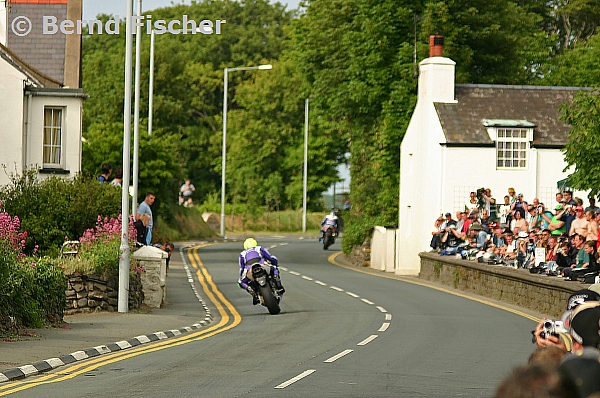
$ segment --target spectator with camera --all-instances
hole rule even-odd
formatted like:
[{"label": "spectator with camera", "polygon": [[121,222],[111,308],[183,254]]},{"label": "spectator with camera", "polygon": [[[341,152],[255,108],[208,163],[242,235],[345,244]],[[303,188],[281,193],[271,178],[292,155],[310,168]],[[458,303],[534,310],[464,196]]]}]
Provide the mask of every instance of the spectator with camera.
[{"label": "spectator with camera", "polygon": [[453,219],[452,218],[452,214],[448,212],[448,213],[445,214],[445,219],[440,228],[445,231],[448,226],[451,225],[456,225],[457,221]]},{"label": "spectator with camera", "polygon": [[555,208],[555,213],[549,221],[546,214],[542,215],[549,223],[548,228],[551,232],[551,234],[555,236],[559,236],[566,232],[566,228],[565,223],[562,217],[564,213],[564,209],[562,204],[557,204]]},{"label": "spectator with camera", "polygon": [[456,229],[456,225],[449,225],[446,229],[441,239],[444,249],[440,251],[440,255],[454,255],[458,251],[459,247],[464,245],[466,236]]},{"label": "spectator with camera", "polygon": [[569,268],[576,263],[576,259],[578,251],[575,247],[570,244],[568,238],[564,237],[560,237],[558,241],[558,248],[556,252],[556,262],[558,267],[557,270],[558,274],[561,275],[563,269]]}]

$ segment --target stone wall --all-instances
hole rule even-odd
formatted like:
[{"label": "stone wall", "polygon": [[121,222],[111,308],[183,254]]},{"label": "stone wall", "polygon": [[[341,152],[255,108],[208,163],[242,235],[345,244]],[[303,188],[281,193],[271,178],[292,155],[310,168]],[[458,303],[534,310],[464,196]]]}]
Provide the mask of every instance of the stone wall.
[{"label": "stone wall", "polygon": [[567,281],[559,278],[530,273],[526,270],[508,268],[469,261],[447,256],[440,256],[436,253],[420,253],[421,267],[419,278],[449,286],[457,290],[465,291],[516,305],[523,308],[527,308],[556,319],[560,317],[566,310],[567,299],[572,293],[588,286],[575,281]]},{"label": "stone wall", "polygon": [[[66,291],[67,308],[64,315],[70,315],[80,313],[87,313],[103,311],[113,312],[118,311],[118,275],[113,275],[107,276],[95,274],[89,275],[72,275],[68,277],[68,287]],[[129,283],[129,299],[128,304],[129,310],[140,309],[144,296],[140,274],[135,272],[131,272]]]}]

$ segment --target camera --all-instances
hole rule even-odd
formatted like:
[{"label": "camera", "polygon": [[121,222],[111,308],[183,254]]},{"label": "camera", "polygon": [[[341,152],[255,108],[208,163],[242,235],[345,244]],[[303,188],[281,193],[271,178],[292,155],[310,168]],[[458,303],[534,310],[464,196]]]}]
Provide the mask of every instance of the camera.
[{"label": "camera", "polygon": [[564,325],[563,321],[546,320],[543,325],[543,332],[539,335],[543,338],[548,338],[549,335],[554,335],[552,336],[558,337],[559,333],[569,333],[568,329]]},{"label": "camera", "polygon": [[486,189],[484,188],[480,188],[476,190],[476,195],[478,202],[478,207],[482,208],[485,207],[485,203],[484,196],[486,192]]}]

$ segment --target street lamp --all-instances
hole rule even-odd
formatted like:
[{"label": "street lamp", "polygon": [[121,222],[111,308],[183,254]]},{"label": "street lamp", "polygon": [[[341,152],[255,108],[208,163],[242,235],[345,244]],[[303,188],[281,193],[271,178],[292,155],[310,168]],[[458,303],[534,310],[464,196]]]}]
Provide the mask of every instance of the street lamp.
[{"label": "street lamp", "polygon": [[223,237],[225,237],[225,197],[226,165],[226,142],[227,120],[227,102],[228,80],[228,73],[234,71],[257,70],[268,70],[272,69],[272,65],[268,64],[266,65],[262,65],[251,67],[246,67],[224,68],[224,89],[223,112],[223,131],[222,154],[222,164],[221,199],[221,213],[220,232]]}]

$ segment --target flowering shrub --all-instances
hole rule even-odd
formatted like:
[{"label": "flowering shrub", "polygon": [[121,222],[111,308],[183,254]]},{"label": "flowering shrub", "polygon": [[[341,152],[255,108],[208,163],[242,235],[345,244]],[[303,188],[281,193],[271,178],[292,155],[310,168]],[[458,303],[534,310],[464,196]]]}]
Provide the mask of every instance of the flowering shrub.
[{"label": "flowering shrub", "polygon": [[[119,262],[121,255],[121,234],[122,230],[121,215],[117,218],[103,218],[99,216],[97,220],[96,227],[86,230],[79,240],[80,241],[79,256],[83,261],[90,260],[95,266],[95,272],[101,274],[118,272]],[[133,217],[130,215],[129,224],[129,247],[135,247],[136,235],[136,231],[133,222]]]},{"label": "flowering shrub", "polygon": [[20,232],[20,221],[18,217],[12,217],[0,209],[0,281],[0,329],[16,331],[20,326],[35,327],[41,327],[47,322],[58,322],[62,320],[62,315],[66,305],[64,293],[66,286],[66,280],[60,268],[43,259],[28,257],[23,253],[27,232]]}]

